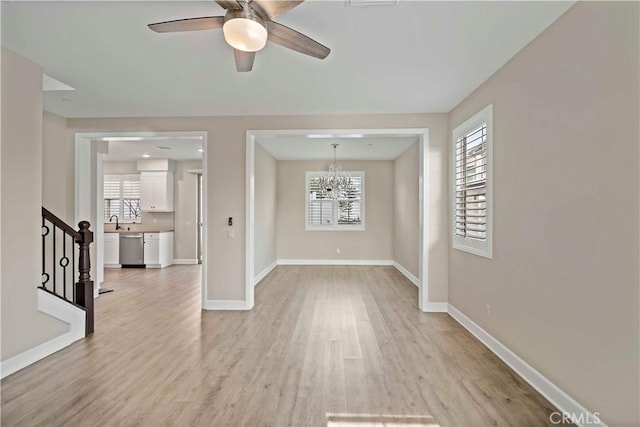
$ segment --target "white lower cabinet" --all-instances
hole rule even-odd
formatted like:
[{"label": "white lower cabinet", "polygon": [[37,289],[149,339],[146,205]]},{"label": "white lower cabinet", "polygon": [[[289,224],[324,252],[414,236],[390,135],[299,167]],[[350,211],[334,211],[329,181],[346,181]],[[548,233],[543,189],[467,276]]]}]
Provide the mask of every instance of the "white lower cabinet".
[{"label": "white lower cabinet", "polygon": [[173,264],[173,244],[174,232],[161,232],[159,233],[144,233],[144,262],[147,268],[162,268]]},{"label": "white lower cabinet", "polygon": [[103,236],[104,245],[103,246],[103,263],[105,268],[115,268],[120,267],[119,254],[119,233],[104,233]]}]

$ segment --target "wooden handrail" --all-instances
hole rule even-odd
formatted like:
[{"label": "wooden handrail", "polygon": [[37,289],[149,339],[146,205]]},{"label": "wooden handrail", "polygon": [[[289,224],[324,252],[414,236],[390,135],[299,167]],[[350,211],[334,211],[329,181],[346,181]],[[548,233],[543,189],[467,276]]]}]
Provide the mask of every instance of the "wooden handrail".
[{"label": "wooden handrail", "polygon": [[[42,270],[43,280],[40,288],[70,303],[83,308],[85,312],[86,336],[94,332],[94,284],[91,279],[90,268],[90,246],[93,241],[93,233],[90,229],[90,223],[82,220],[79,224],[79,230],[74,229],[48,210],[42,206]],[[73,296],[68,295],[67,288],[72,292]],[[76,269],[76,253],[79,257]],[[73,248],[78,244],[78,252]]]},{"label": "wooden handrail", "polygon": [[76,239],[80,237],[80,233],[72,228],[72,227],[68,225],[62,220],[48,210],[42,206],[42,216],[57,227],[61,229],[69,235],[74,237]]}]

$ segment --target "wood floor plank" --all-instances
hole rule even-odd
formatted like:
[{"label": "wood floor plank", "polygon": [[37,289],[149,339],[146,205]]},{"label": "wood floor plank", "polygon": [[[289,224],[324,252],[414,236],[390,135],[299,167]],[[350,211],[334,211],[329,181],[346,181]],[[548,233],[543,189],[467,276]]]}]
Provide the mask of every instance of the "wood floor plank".
[{"label": "wood floor plank", "polygon": [[96,333],[2,380],[2,426],[325,426],[490,426],[495,425],[528,426],[550,425],[549,414],[556,409],[445,313],[424,314],[417,309],[417,288],[392,267],[340,266],[278,266],[255,289],[256,306],[252,311],[201,312],[200,266],[176,266],[154,270],[124,269],[107,271],[104,286],[115,290],[96,299]]}]

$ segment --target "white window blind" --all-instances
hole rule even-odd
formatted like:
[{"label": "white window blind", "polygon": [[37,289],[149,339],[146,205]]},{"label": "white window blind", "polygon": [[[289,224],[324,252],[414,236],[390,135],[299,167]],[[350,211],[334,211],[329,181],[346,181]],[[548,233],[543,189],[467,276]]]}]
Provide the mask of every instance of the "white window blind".
[{"label": "white window blind", "polygon": [[139,222],[141,213],[140,204],[140,180],[139,175],[104,175],[104,218],[107,223],[112,215],[117,215],[120,222]]},{"label": "white window blind", "polygon": [[338,198],[334,198],[332,194],[320,188],[320,177],[325,176],[327,172],[306,172],[306,195],[307,209],[306,230],[364,230],[364,172],[345,172],[341,173],[348,179],[349,184],[346,191],[340,194]]},{"label": "white window blind", "polygon": [[482,241],[486,241],[487,207],[487,170],[486,123],[456,141],[456,235],[463,237]]},{"label": "white window blind", "polygon": [[104,209],[105,219],[107,222],[112,215],[116,215],[121,219],[120,212],[120,181],[119,177],[115,176],[104,176],[104,199],[105,207]]},{"label": "white window blind", "polygon": [[123,221],[134,221],[139,218],[141,213],[140,202],[140,191],[141,185],[139,176],[129,177],[125,176],[122,180],[122,195],[123,211],[122,215]]},{"label": "white window blind", "polygon": [[453,130],[452,167],[452,209],[453,247],[462,250],[490,258],[492,257],[492,231],[491,227],[492,189],[492,106],[490,105]]}]

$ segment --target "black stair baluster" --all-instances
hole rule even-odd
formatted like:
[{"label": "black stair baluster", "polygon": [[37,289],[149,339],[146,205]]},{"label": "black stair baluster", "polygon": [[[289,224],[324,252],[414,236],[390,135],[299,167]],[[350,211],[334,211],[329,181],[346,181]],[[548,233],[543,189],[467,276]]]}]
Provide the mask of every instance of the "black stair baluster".
[{"label": "black stair baluster", "polygon": [[52,234],[53,242],[53,248],[52,267],[53,271],[52,272],[53,288],[53,292],[56,293],[56,240],[56,226],[57,225],[53,224],[53,236]]}]

